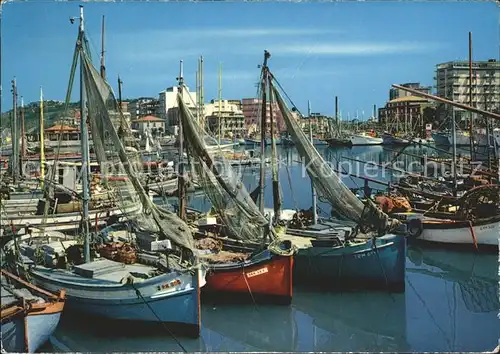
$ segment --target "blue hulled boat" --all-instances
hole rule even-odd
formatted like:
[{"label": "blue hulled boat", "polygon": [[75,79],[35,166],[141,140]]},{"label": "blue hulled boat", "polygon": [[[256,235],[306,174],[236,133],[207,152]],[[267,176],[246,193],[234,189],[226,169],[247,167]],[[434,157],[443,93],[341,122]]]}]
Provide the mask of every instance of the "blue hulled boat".
[{"label": "blue hulled boat", "polygon": [[291,240],[298,249],[294,262],[294,283],[322,285],[331,288],[375,288],[398,291],[405,291],[405,274],[406,240],[403,235],[388,234],[383,236],[366,240],[351,241],[346,244],[335,238],[311,238],[300,236],[283,236],[287,239]]},{"label": "blue hulled boat", "polygon": [[[298,249],[294,263],[294,284],[302,282],[331,287],[350,285],[373,286],[387,289],[404,290],[405,284],[405,274],[406,226],[399,221],[390,218],[371,201],[361,202],[342,181],[329,164],[326,163],[314,145],[315,141],[312,135],[312,126],[309,130],[309,137],[305,134],[297,120],[293,118],[280,93],[275,86],[271,85],[271,91],[274,95],[290,134],[311,178],[312,200],[313,208],[309,211],[297,211],[290,220],[285,221],[285,228],[279,237],[290,241]],[[336,215],[347,221],[343,222],[318,221],[316,202],[316,193],[320,194],[332,208]],[[279,213],[281,205],[275,203],[274,207]],[[278,214],[276,220],[284,221]]]},{"label": "blue hulled boat", "polygon": [[27,352],[32,353],[38,350],[40,346],[44,344],[56,329],[58,325],[65,303],[65,292],[58,290],[53,294],[37,287],[30,283],[18,278],[12,274],[2,269],[1,282],[2,303],[1,318],[1,336],[2,352]]}]

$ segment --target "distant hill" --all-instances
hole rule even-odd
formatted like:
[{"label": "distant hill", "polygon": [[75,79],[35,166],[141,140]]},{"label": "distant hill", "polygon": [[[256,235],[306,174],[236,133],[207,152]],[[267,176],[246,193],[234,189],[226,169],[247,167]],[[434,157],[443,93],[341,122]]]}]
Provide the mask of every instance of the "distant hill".
[{"label": "distant hill", "polygon": [[[64,109],[65,107],[64,102],[48,100],[44,102],[44,126],[48,127],[64,117]],[[25,112],[25,125],[26,131],[32,128],[38,129],[39,125],[40,113],[39,102],[32,102],[24,106]],[[0,127],[1,129],[10,128],[12,111],[12,110],[2,113],[1,118]],[[73,110],[79,108],[79,102],[73,102],[69,104],[67,116],[73,116]],[[21,115],[21,107],[18,107],[18,114]]]},{"label": "distant hill", "polygon": [[[48,101],[44,101],[44,126],[48,127],[52,125],[57,121],[64,118],[64,102],[60,101],[46,100]],[[25,105],[25,125],[26,131],[33,128],[38,131],[39,123],[39,101]],[[0,129],[10,128],[12,110],[10,110],[1,114]],[[70,102],[68,109],[68,117],[73,117],[73,110],[79,109],[79,102]],[[129,102],[129,104],[138,100],[135,98],[131,98],[129,99],[123,99],[123,102]],[[21,111],[20,105],[18,108],[18,115]]]}]

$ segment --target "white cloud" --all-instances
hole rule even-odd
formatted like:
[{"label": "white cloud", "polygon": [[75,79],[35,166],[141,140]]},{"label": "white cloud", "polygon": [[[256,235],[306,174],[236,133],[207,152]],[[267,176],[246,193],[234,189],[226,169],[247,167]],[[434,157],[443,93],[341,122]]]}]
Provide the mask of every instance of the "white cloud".
[{"label": "white cloud", "polygon": [[176,36],[191,37],[248,37],[271,36],[291,36],[314,35],[337,33],[339,33],[339,30],[312,28],[219,28],[204,28],[200,29],[189,29],[169,32]]},{"label": "white cloud", "polygon": [[437,47],[432,43],[407,42],[393,43],[365,43],[361,42],[359,43],[326,43],[298,44],[284,45],[280,44],[273,47],[274,51],[282,54],[327,55],[366,55],[389,54],[400,53],[419,52]]}]

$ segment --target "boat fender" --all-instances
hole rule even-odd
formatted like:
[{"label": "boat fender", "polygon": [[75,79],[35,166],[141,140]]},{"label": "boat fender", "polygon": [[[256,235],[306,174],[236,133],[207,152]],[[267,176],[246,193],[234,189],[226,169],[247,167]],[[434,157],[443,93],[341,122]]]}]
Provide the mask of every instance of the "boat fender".
[{"label": "boat fender", "polygon": [[423,230],[423,225],[421,220],[419,219],[411,219],[407,221],[407,226],[408,236],[412,238],[417,238],[422,234]]}]

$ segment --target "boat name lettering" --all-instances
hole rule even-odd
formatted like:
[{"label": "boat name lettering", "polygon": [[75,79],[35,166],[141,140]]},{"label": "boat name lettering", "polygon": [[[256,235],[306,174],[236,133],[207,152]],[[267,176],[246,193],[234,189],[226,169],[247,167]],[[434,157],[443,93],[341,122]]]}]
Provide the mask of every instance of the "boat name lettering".
[{"label": "boat name lettering", "polygon": [[163,284],[158,286],[158,290],[162,290],[170,288],[180,284],[181,282],[180,280],[176,279],[176,280],[166,283]]},{"label": "boat name lettering", "polygon": [[484,225],[486,226],[482,226],[478,229],[482,230],[493,229],[495,228],[495,225]]},{"label": "boat name lettering", "polygon": [[375,253],[376,252],[372,250],[368,252],[365,252],[357,254],[354,255],[355,258],[358,259],[366,257],[373,256]]},{"label": "boat name lettering", "polygon": [[249,278],[260,275],[264,274],[268,272],[268,268],[266,267],[264,268],[258,269],[258,270],[246,273],[247,278]]}]

